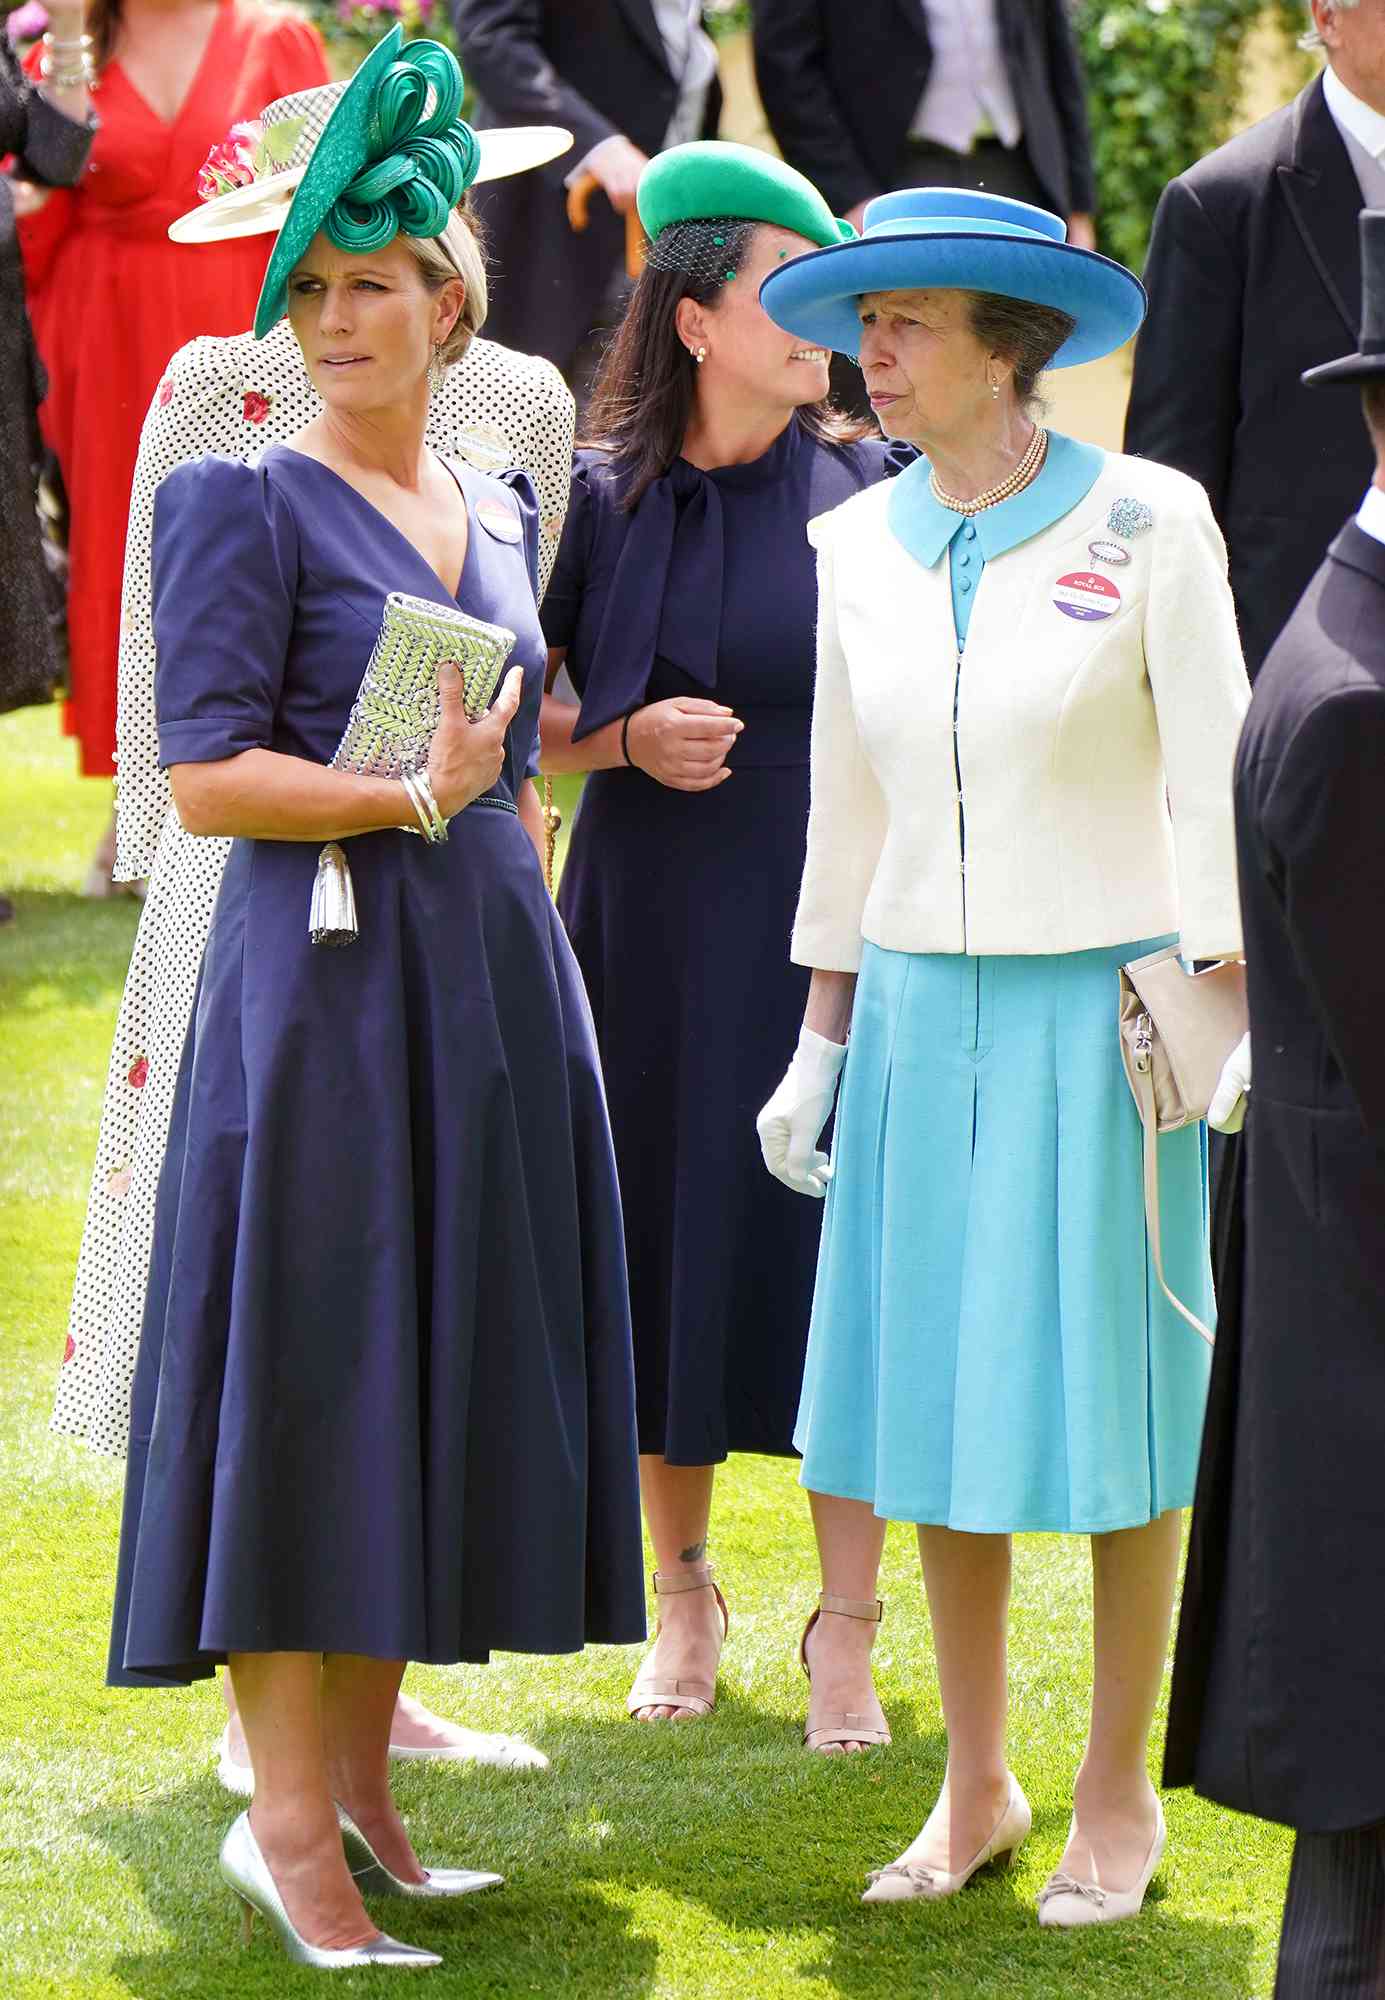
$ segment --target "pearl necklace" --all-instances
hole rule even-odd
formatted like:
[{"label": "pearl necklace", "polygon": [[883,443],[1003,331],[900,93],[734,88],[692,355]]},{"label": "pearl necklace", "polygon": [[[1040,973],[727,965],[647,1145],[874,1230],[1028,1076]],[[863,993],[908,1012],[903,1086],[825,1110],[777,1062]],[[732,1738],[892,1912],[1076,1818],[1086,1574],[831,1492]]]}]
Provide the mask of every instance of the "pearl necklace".
[{"label": "pearl necklace", "polygon": [[930,489],[935,499],[944,507],[959,514],[973,515],[989,509],[1014,496],[1036,477],[1045,461],[1049,435],[1044,427],[1036,426],[1026,451],[1012,473],[1006,479],[970,500],[960,500],[949,494],[941,487],[935,470],[930,472]]}]

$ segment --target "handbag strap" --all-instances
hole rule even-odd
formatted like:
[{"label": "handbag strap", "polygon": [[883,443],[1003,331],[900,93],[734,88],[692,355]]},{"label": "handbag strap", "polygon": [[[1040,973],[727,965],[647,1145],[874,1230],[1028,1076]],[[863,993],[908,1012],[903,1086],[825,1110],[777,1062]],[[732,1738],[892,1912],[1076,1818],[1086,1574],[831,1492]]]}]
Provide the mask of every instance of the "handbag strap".
[{"label": "handbag strap", "polygon": [[1136,1071],[1136,1092],[1143,1133],[1144,1198],[1147,1229],[1156,1273],[1161,1287],[1168,1301],[1193,1330],[1210,1345],[1214,1345],[1214,1336],[1211,1330],[1179,1300],[1166,1281],[1162,1262],[1158,1168],[1158,1125],[1151,1071]]}]

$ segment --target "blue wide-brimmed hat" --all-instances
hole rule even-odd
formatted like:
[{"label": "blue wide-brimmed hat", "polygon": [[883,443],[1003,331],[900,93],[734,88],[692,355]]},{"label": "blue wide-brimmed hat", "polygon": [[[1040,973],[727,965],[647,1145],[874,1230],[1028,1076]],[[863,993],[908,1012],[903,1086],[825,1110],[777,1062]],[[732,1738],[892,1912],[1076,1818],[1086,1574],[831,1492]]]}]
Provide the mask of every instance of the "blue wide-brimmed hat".
[{"label": "blue wide-brimmed hat", "polygon": [[805,340],[856,357],[860,341],[858,299],[865,293],[942,288],[987,292],[1055,307],[1071,315],[1078,324],[1050,365],[1064,367],[1094,360],[1119,348],[1139,329],[1148,303],[1141,281],[1122,265],[1099,254],[1067,245],[1063,219],[1043,209],[1012,199],[970,190],[919,188],[881,196],[867,204],[860,238],[794,257],[769,274],[760,288],[760,304],[775,323]]}]

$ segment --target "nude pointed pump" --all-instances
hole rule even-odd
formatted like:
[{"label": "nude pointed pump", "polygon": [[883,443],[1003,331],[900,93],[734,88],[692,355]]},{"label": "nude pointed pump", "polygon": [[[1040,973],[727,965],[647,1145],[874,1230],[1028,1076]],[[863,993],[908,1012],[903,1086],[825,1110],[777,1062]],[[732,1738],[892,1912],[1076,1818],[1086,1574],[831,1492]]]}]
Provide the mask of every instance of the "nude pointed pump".
[{"label": "nude pointed pump", "polygon": [[420,1883],[409,1883],[398,1877],[381,1862],[368,1841],[339,1802],[336,1807],[348,1866],[362,1895],[388,1895],[420,1899],[451,1898],[502,1886],[504,1878],[496,1873],[461,1868],[425,1870],[425,1880]]},{"label": "nude pointed pump", "polygon": [[1130,1890],[1113,1892],[1094,1882],[1081,1880],[1060,1869],[1054,1872],[1040,1890],[1037,1900],[1040,1927],[1071,1928],[1110,1923],[1132,1918],[1140,1913],[1148,1887],[1162,1860],[1167,1842],[1167,1831],[1161,1802],[1156,1799],[1156,1826],[1141,1874]]},{"label": "nude pointed pump", "polygon": [[1016,1780],[1010,1775],[1007,1804],[988,1839],[963,1869],[951,1874],[905,1858],[871,1874],[861,1900],[866,1903],[890,1903],[916,1899],[939,1900],[956,1895],[979,1870],[993,1862],[1012,1867],[1032,1826],[1032,1812]]},{"label": "nude pointed pump", "polygon": [[242,1906],[244,1944],[250,1944],[255,1914],[260,1916],[273,1928],[286,1955],[295,1962],[323,1970],[375,1966],[420,1970],[439,1966],[444,1962],[438,1955],[403,1943],[381,1932],[365,1943],[338,1949],[315,1946],[302,1937],[294,1927],[246,1815],[242,1812],[227,1833],[220,1852],[220,1872]]}]

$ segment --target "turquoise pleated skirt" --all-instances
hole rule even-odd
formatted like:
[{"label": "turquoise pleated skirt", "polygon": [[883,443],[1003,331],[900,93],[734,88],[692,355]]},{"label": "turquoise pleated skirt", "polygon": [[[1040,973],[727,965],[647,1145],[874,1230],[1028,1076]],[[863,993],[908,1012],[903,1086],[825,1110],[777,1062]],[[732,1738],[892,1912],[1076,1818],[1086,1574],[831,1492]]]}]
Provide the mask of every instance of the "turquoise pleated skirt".
[{"label": "turquoise pleated skirt", "polygon": [[[911,955],[864,946],[839,1106],[796,1443],[806,1488],[869,1502],[878,1516],[975,1532],[1102,1532],[1140,1525],[1192,1501],[1211,1351],[1163,1298],[1149,1252],[1143,1202],[1141,1128],[1119,1058],[1116,967],[1169,941],[1159,939],[1057,956]],[[1205,1323],[1212,1325],[1205,1126],[1194,1126],[1159,1140],[1163,1261],[1169,1284]]]}]

